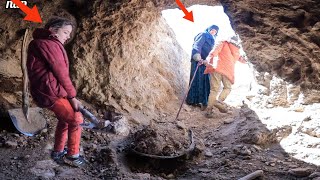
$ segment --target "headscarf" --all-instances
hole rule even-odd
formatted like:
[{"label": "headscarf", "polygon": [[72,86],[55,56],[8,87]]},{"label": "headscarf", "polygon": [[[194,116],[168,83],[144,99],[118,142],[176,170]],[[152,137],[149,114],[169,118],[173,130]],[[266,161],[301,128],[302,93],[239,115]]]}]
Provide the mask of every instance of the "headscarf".
[{"label": "headscarf", "polygon": [[241,40],[240,39],[239,35],[237,34],[233,36],[228,40],[228,42],[233,44],[238,47],[240,47]]},{"label": "headscarf", "polygon": [[214,29],[218,32],[213,36],[217,36],[219,29],[220,28],[216,25],[210,25],[212,26],[208,27],[205,31],[210,34],[210,32],[213,28]]}]

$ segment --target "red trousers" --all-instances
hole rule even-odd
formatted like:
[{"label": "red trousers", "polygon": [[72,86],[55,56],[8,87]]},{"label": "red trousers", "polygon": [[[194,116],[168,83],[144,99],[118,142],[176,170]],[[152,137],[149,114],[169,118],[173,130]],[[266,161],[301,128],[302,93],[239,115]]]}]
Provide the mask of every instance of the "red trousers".
[{"label": "red trousers", "polygon": [[80,125],[83,121],[83,117],[81,113],[79,112],[75,112],[67,99],[61,98],[55,102],[53,106],[49,108],[50,110],[54,112],[58,120],[58,122],[55,133],[55,138],[54,151],[59,152],[63,151],[66,143],[67,142],[68,151],[67,154],[71,156],[72,155],[74,155],[79,154],[80,146],[81,133],[82,129]]}]

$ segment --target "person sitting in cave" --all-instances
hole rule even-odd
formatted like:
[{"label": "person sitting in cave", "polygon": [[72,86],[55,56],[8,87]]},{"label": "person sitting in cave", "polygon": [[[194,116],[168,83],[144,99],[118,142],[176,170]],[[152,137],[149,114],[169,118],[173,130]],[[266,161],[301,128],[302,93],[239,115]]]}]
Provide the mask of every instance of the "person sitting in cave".
[{"label": "person sitting in cave", "polygon": [[[71,81],[69,74],[69,62],[66,51],[63,46],[71,36],[72,31],[74,28],[74,23],[67,19],[59,17],[52,17],[43,28],[37,28],[33,33],[33,39],[30,43],[28,48],[27,65],[28,75],[30,83],[30,91],[34,101],[40,107],[50,109],[55,115],[58,120],[55,135],[54,149],[51,153],[51,158],[58,163],[66,163],[73,166],[79,167],[85,165],[86,161],[80,154],[80,142],[82,129],[80,125],[83,121],[82,115],[79,111],[79,107],[83,105],[81,103],[76,97],[76,90]],[[67,142],[67,148],[64,147]]]},{"label": "person sitting in cave", "polygon": [[[190,83],[190,88],[187,96],[186,103],[189,105],[201,106],[201,110],[205,110],[208,104],[208,99],[210,91],[210,87],[209,76],[208,74],[204,74],[205,65],[203,65],[203,61],[208,55],[214,46],[216,37],[219,31],[219,27],[215,25],[211,25],[213,26],[208,27],[205,31],[198,34],[194,39],[191,58],[191,62]],[[197,67],[199,66],[194,79],[192,83],[191,81]]]},{"label": "person sitting in cave", "polygon": [[[224,113],[228,112],[227,105],[223,102],[231,92],[231,87],[234,82],[234,70],[236,61],[241,61],[239,62],[245,63],[246,62],[243,56],[240,56],[240,50],[241,44],[240,38],[236,35],[225,41],[222,41],[216,48],[211,51],[205,61],[203,63],[207,66],[203,74],[210,74],[210,86],[211,86],[207,112],[206,115],[209,119],[213,117],[213,107],[218,108],[220,112]],[[222,92],[218,95],[220,88],[222,82],[223,88]]]}]

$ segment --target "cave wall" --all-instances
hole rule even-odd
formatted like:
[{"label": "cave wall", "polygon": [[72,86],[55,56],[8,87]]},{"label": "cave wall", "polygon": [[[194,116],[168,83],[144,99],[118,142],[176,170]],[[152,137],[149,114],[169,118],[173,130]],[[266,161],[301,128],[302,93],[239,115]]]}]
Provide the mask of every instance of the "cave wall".
[{"label": "cave wall", "polygon": [[88,16],[83,18],[79,24],[79,32],[75,39],[75,43],[72,48],[74,67],[75,71],[73,78],[77,87],[82,96],[90,100],[91,103],[96,103],[101,105],[112,106],[118,109],[123,109],[130,113],[136,109],[147,115],[151,115],[159,110],[163,110],[167,103],[172,100],[177,101],[177,97],[181,97],[185,90],[187,85],[188,75],[188,69],[182,68],[189,63],[189,58],[179,45],[175,39],[174,34],[170,29],[163,18],[159,15],[159,11],[153,2],[133,1],[118,7],[116,11],[112,11],[108,5],[97,1],[93,4],[92,11],[93,13]]},{"label": "cave wall", "polygon": [[[152,116],[154,111],[164,110],[165,105],[172,100],[177,103],[185,92],[189,75],[189,69],[181,68],[189,65],[189,58],[176,41],[174,35],[161,16],[161,10],[168,8],[177,8],[175,2],[167,0],[152,1],[140,0],[105,1],[99,0],[90,2],[82,0],[58,1],[50,1],[29,0],[29,7],[36,3],[44,22],[52,15],[68,16],[78,24],[76,35],[66,47],[72,65],[71,69],[72,79],[76,86],[80,96],[87,102],[104,107],[112,107],[132,113],[137,110]],[[299,95],[304,94],[304,103],[318,102],[320,98],[319,93],[319,33],[320,25],[319,21],[320,7],[316,0],[299,1],[295,0],[283,1],[276,0],[264,1],[238,0],[239,1],[220,0],[230,18],[234,29],[239,33],[250,61],[257,71],[257,82],[267,88],[265,95],[270,96],[270,101],[283,105],[287,104],[288,98],[292,102],[298,99]],[[1,5],[0,28],[0,93],[1,107],[18,106],[21,102],[21,85],[20,52],[23,33],[25,28],[33,29],[44,25],[23,21],[24,14],[16,9],[12,10],[5,9]],[[187,6],[197,4],[218,5],[217,1],[196,0],[192,1],[181,1]]]},{"label": "cave wall", "polygon": [[258,77],[258,83],[268,88],[270,95],[274,94],[274,87],[272,79],[280,78],[285,81],[282,83],[277,83],[278,89],[285,89],[279,94],[283,99],[282,104],[286,104],[285,99],[292,98],[287,103],[291,103],[298,98],[299,94],[303,96],[302,103],[308,103],[319,102],[320,98],[319,93],[319,76],[320,40],[320,3],[316,0],[310,0],[302,1],[294,0],[282,1],[278,0],[262,1],[243,0],[237,1],[221,0],[226,12],[231,19],[233,27],[240,35],[243,41],[243,46],[251,62],[259,73],[257,73]]}]

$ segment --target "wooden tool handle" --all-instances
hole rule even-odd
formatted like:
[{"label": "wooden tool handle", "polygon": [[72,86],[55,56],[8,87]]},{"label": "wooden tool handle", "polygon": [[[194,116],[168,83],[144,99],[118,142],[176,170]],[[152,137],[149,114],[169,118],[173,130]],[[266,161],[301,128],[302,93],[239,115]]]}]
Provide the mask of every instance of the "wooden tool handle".
[{"label": "wooden tool handle", "polygon": [[26,65],[27,58],[26,53],[27,42],[28,36],[28,29],[26,29],[23,39],[22,43],[21,56],[21,67],[23,75],[23,91],[22,98],[23,102],[22,106],[23,112],[28,122],[29,122],[28,118],[29,112],[29,98],[28,81],[28,75]]}]

